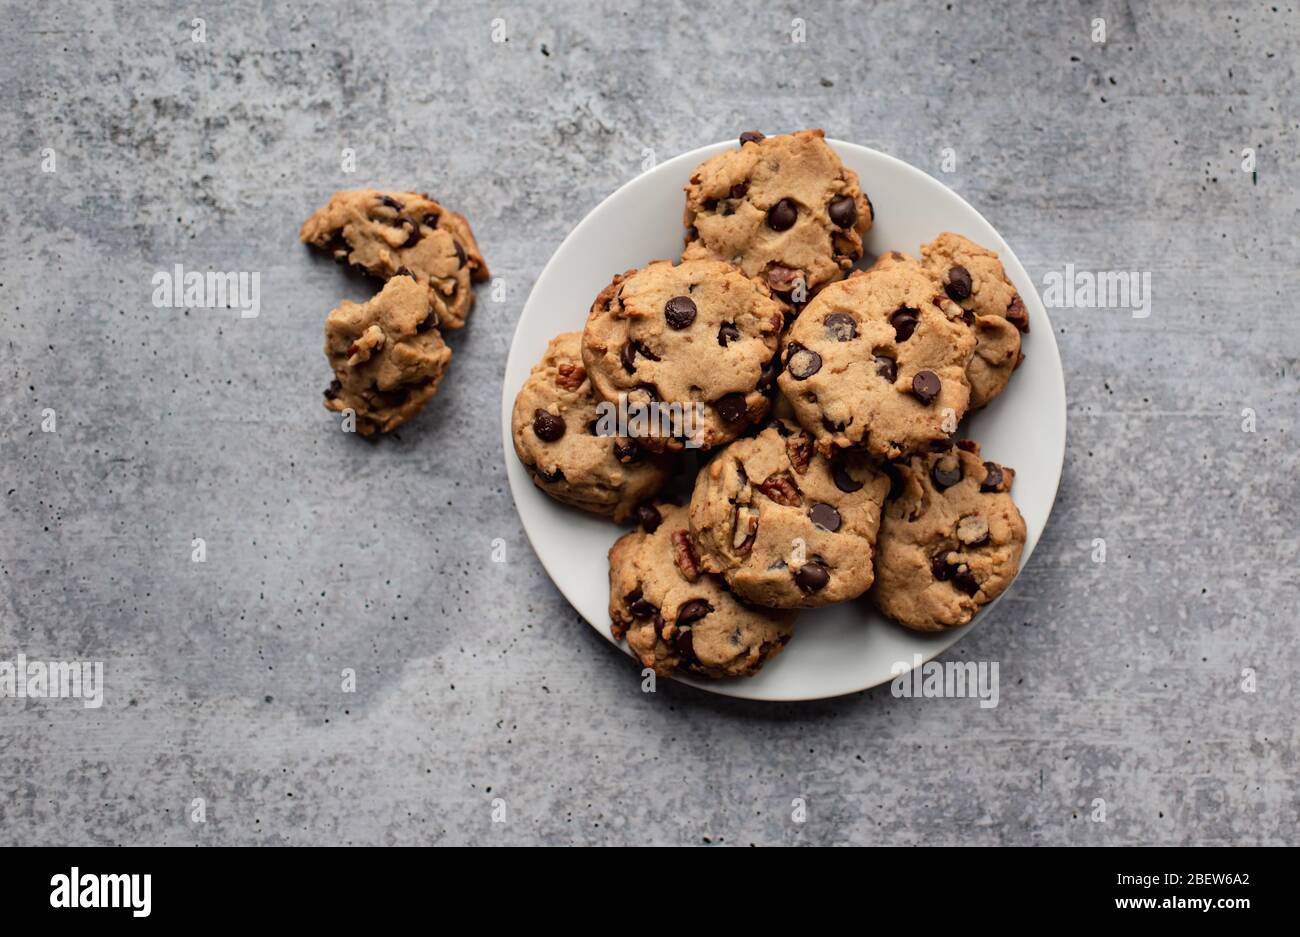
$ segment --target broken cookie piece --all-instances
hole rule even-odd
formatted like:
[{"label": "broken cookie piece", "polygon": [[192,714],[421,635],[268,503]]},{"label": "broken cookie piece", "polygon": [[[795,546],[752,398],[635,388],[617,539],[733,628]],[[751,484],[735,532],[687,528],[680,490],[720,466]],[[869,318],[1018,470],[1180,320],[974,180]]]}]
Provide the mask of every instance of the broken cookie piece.
[{"label": "broken cookie piece", "polygon": [[385,280],[404,274],[426,287],[443,329],[463,327],[475,299],[470,284],[482,282],[490,276],[467,219],[447,209],[423,193],[366,190],[338,192],[303,224],[299,235],[303,242],[330,252],[336,260],[348,263]]},{"label": "broken cookie piece", "polygon": [[426,288],[406,275],[391,278],[378,295],[362,305],[347,300],[329,314],[325,326],[325,353],[335,373],[335,380],[325,392],[325,407],[336,412],[353,411],[357,431],[364,435],[389,432],[415,416],[434,395],[452,356],[436,327],[437,319]]}]

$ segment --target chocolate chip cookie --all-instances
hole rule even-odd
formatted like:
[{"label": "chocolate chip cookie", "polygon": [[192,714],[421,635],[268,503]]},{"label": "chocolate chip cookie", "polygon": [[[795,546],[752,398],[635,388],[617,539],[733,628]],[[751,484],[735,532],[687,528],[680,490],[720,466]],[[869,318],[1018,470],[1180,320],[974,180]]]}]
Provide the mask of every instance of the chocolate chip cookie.
[{"label": "chocolate chip cookie", "polygon": [[966,372],[971,386],[971,408],[981,407],[1000,394],[1021,360],[1021,333],[1029,332],[1028,312],[1020,296],[1008,278],[996,253],[951,232],[946,232],[921,247],[923,268],[942,286],[949,298],[975,317],[976,349]]},{"label": "chocolate chip cookie", "polygon": [[748,279],[729,264],[708,260],[691,260],[675,265],[663,260],[616,277],[598,296],[590,312],[582,338],[583,361],[595,389],[603,399],[628,406],[628,433],[653,452],[687,447],[707,449],[727,443],[765,415],[770,402],[766,394],[774,379],[774,359],[783,325],[783,310],[763,285]]},{"label": "chocolate chip cookie", "polygon": [[873,582],[873,555],[882,506],[890,481],[862,455],[842,452],[832,461],[815,452],[810,435],[791,419],[777,418],[756,437],[737,440],[718,453],[697,475],[690,511],[691,527],[704,569],[721,574],[739,597],[764,606],[782,608],[823,606],[856,597],[866,591]]},{"label": "chocolate chip cookie", "polygon": [[917,631],[939,631],[967,624],[979,608],[1000,595],[1015,577],[1026,538],[1026,525],[1009,493],[1015,471],[980,458],[978,445],[965,439],[950,451],[913,457],[907,463],[891,467],[897,478],[899,492],[886,503],[878,537],[875,580],[869,596],[882,613]]},{"label": "chocolate chip cookie", "polygon": [[716,259],[736,264],[747,276],[762,279],[782,300],[798,304],[824,284],[843,276],[863,253],[862,238],[874,221],[871,203],[861,191],[856,173],[846,168],[824,140],[822,129],[812,129],[769,138],[752,131],[741,136],[739,149],[717,155],[697,167],[685,189],[687,198],[684,217],[687,233],[683,259]]},{"label": "chocolate chip cookie", "polygon": [[355,414],[357,431],[364,435],[388,432],[415,416],[434,395],[452,356],[435,325],[437,320],[427,289],[409,276],[394,276],[372,300],[362,304],[345,301],[328,315],[325,325],[325,352],[336,378],[325,392],[325,407],[338,413],[351,409]]},{"label": "chocolate chip cookie", "polygon": [[974,348],[975,336],[959,308],[915,264],[883,264],[825,287],[790,326],[783,341],[779,387],[793,407],[800,423],[813,435],[819,450],[828,457],[836,448],[862,449],[878,459],[891,459],[948,445],[968,407],[970,391],[965,372]]},{"label": "chocolate chip cookie", "polygon": [[663,676],[680,668],[714,678],[752,675],[782,650],[793,634],[793,612],[746,606],[727,589],[721,580],[702,571],[689,536],[687,507],[663,503],[656,507],[661,519],[652,532],[640,529],[621,537],[610,550],[610,600],[611,630],[616,638],[625,637],[642,664]]},{"label": "chocolate chip cookie", "polygon": [[667,460],[642,451],[635,440],[606,434],[614,424],[592,387],[581,357],[581,333],[574,331],[555,337],[517,395],[512,416],[512,432],[516,453],[539,488],[560,501],[621,522],[664,485],[670,474]]},{"label": "chocolate chip cookie", "polygon": [[442,328],[461,328],[475,300],[469,285],[487,280],[489,273],[466,218],[448,210],[422,193],[361,190],[338,192],[303,224],[299,235],[303,242],[331,252],[337,261],[345,261],[385,280],[405,272],[427,287]]}]

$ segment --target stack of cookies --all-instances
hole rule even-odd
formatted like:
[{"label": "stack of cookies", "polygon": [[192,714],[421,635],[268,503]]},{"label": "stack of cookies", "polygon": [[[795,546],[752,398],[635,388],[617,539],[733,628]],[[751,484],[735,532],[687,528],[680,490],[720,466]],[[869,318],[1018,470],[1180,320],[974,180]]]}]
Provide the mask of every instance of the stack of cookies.
[{"label": "stack of cookies", "polygon": [[[1020,361],[1027,311],[994,253],[950,232],[921,247],[919,259],[895,251],[856,271],[875,212],[855,173],[843,166],[818,129],[781,136],[742,134],[739,147],[703,162],[685,187],[685,248],[679,262],[659,261],[618,275],[596,296],[583,331],[556,336],[516,397],[511,427],[516,451],[538,488],[567,505],[638,525],[609,551],[611,631],[660,675],[680,669],[711,677],[751,676],[790,642],[797,610],[865,598],[908,629],[935,631],[961,626],[1005,589],[1017,572],[1027,529],[1009,493],[1014,471],[982,458],[976,442],[957,438],[961,418],[1000,394]],[[679,481],[686,495],[668,496]]]},{"label": "stack of cookies", "polygon": [[440,328],[462,328],[475,301],[471,286],[490,276],[467,220],[421,193],[368,190],[338,192],[301,226],[300,240],[386,282],[377,296],[362,304],[346,301],[328,315],[325,327],[325,353],[336,376],[325,392],[325,407],[355,417],[355,429],[364,436],[391,431],[419,413],[435,393],[453,355],[442,339]]}]

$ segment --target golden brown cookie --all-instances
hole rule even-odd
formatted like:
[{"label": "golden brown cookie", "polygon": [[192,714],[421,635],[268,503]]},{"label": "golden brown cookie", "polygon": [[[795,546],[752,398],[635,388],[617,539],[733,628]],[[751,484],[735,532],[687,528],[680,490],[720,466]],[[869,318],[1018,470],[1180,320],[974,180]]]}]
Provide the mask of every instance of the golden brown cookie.
[{"label": "golden brown cookie", "polygon": [[301,240],[384,280],[405,272],[427,287],[442,328],[462,327],[475,300],[470,284],[484,281],[490,276],[467,220],[422,193],[367,190],[338,192],[303,224],[300,233]]},{"label": "golden brown cookie", "polygon": [[717,155],[697,167],[685,189],[687,197],[684,222],[688,229],[683,259],[717,259],[735,264],[749,277],[759,278],[785,302],[800,302],[828,282],[841,278],[863,254],[862,237],[872,226],[873,212],[869,199],[861,192],[857,175],[846,167],[825,141],[822,129],[811,129],[769,138],[753,131],[742,135],[739,149]]},{"label": "golden brown cookie", "polygon": [[610,600],[611,630],[616,638],[625,637],[642,664],[663,676],[679,668],[714,678],[752,675],[779,653],[792,636],[794,613],[748,606],[736,598],[719,579],[702,570],[689,537],[687,507],[663,503],[657,506],[661,521],[649,532],[642,528],[620,538],[610,550]]},{"label": "golden brown cookie", "polygon": [[704,569],[721,574],[738,597],[763,606],[785,608],[822,606],[860,596],[873,582],[873,555],[882,506],[890,481],[862,455],[844,452],[831,461],[815,451],[810,436],[792,419],[777,418],[756,437],[737,440],[719,452],[698,474],[691,503],[691,527]]},{"label": "golden brown cookie", "polygon": [[663,260],[617,277],[599,294],[590,312],[582,338],[583,361],[593,385],[601,398],[661,417],[648,428],[629,425],[627,433],[653,452],[689,447],[707,449],[727,443],[767,413],[774,359],[783,322],[783,310],[762,285],[748,279],[730,265],[707,259],[672,264]]},{"label": "golden brown cookie", "polygon": [[325,353],[335,373],[335,380],[325,392],[325,407],[336,412],[354,411],[357,431],[364,435],[390,431],[415,416],[434,395],[453,355],[435,326],[436,318],[427,290],[408,275],[392,277],[375,297],[363,304],[345,301],[328,315],[325,325]]},{"label": "golden brown cookie", "polygon": [[997,254],[957,234],[946,232],[921,247],[922,265],[932,278],[942,286],[949,297],[974,317],[976,349],[967,372],[971,387],[971,408],[983,406],[1000,394],[1023,357],[1021,353],[1021,332],[1029,332],[1028,312],[1021,298],[1007,276]]},{"label": "golden brown cookie", "polygon": [[539,488],[557,500],[621,522],[634,512],[637,506],[661,489],[671,473],[668,460],[643,451],[633,439],[597,434],[613,423],[600,423],[603,412],[581,359],[581,332],[567,332],[552,339],[540,363],[535,366],[516,397],[512,417],[512,433],[516,453]]},{"label": "golden brown cookie", "polygon": [[976,340],[960,309],[913,263],[884,264],[825,287],[792,323],[783,341],[779,387],[824,456],[839,448],[860,448],[878,459],[891,459],[948,445],[968,407],[970,391],[966,371]]},{"label": "golden brown cookie", "polygon": [[965,439],[948,452],[916,456],[905,463],[891,467],[898,480],[898,492],[886,502],[877,542],[875,582],[869,596],[882,613],[916,631],[939,631],[969,623],[978,609],[1000,595],[1016,576],[1027,533],[1025,523],[1009,493],[1015,471],[980,459],[978,444]]}]

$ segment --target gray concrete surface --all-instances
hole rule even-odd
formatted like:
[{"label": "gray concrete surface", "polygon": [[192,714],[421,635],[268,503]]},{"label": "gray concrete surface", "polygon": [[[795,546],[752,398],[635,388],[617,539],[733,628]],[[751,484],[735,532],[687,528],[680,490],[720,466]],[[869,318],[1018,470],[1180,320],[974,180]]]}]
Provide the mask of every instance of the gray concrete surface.
[{"label": "gray concrete surface", "polygon": [[[758,4],[742,16],[735,4],[265,4],[240,1],[169,8],[142,3],[5,4],[0,44],[0,658],[103,660],[106,702],[0,699],[0,838],[11,843],[467,843],[906,844],[1295,843],[1297,814],[1298,395],[1296,80],[1300,17],[1293,4],[1007,3]],[[950,656],[1001,662],[1001,705],[893,699],[886,689],[810,705],[740,704],[669,684],[643,697],[633,667],[581,621],[549,582],[522,535],[505,482],[497,412],[502,364],[527,290],[560,240],[605,195],[640,171],[643,147],[663,158],[754,126],[776,131],[810,125],[887,151],[940,177],[989,216],[1039,281],[1060,269],[1149,271],[1154,305],[1144,320],[1123,309],[1053,310],[1069,391],[1069,451],[1055,516],[1013,595]],[[364,298],[369,286],[295,244],[298,223],[333,190],[370,183],[427,188],[471,216],[505,299],[483,292],[470,328],[454,336],[454,374],[420,421],[379,447],[341,436],[322,406],[321,318],[341,297]],[[261,272],[262,315],[153,307],[151,276],[174,266]],[[508,562],[489,562],[492,539],[504,538]],[[1257,178],[1241,169],[1244,147],[1256,150]],[[1107,42],[1091,41],[1093,18],[1106,19]],[[190,562],[194,537],[206,541],[206,563]],[[356,693],[341,692],[342,669],[356,670]],[[356,173],[339,168],[345,147],[356,150]],[[503,19],[508,42],[492,43],[493,17]],[[942,148],[955,149],[956,172],[942,172]],[[193,18],[206,19],[206,42],[192,41]]]}]

